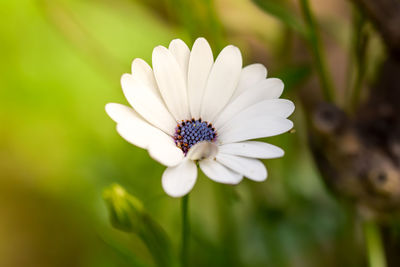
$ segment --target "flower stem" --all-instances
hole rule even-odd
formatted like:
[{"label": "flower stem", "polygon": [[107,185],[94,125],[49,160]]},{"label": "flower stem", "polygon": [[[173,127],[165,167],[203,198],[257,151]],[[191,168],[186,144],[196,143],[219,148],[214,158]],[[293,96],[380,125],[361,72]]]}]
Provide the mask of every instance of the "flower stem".
[{"label": "flower stem", "polygon": [[387,267],[385,256],[384,248],[379,227],[375,222],[371,221],[365,221],[364,224],[364,233],[366,242],[367,250],[368,257],[369,267]]},{"label": "flower stem", "polygon": [[190,232],[188,214],[189,194],[186,194],[182,199],[181,205],[182,217],[182,230],[181,251],[181,267],[183,267],[188,266],[189,250],[189,236]]},{"label": "flower stem", "polygon": [[348,108],[350,112],[354,112],[358,105],[360,101],[361,93],[367,69],[368,58],[367,57],[368,43],[370,38],[369,33],[367,29],[367,22],[365,16],[362,11],[356,10],[352,13],[354,13],[354,31],[353,38],[352,51],[354,54],[354,65],[355,79],[352,90],[350,90]]},{"label": "flower stem", "polygon": [[308,33],[308,42],[314,57],[316,68],[324,95],[326,101],[330,102],[334,102],[335,96],[334,86],[325,61],[325,56],[322,47],[320,38],[315,20],[311,10],[310,5],[308,0],[300,0],[300,4],[304,19],[307,27]]}]

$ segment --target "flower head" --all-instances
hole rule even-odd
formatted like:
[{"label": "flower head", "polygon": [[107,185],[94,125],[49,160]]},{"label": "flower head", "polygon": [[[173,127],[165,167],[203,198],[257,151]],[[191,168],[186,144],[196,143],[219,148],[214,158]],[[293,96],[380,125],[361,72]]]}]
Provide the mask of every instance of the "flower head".
[{"label": "flower head", "polygon": [[117,124],[117,132],[129,142],[148,151],[151,157],[167,167],[162,176],[162,185],[167,194],[174,197],[180,197],[191,191],[197,179],[196,161],[206,176],[217,182],[229,184],[237,184],[245,177],[255,181],[264,181],[267,176],[267,171],[260,159],[282,157],[285,151],[275,146],[262,142],[249,140],[277,135],[289,131],[294,125],[287,118],[294,110],[294,103],[285,99],[279,99],[284,86],[281,80],[274,78],[266,78],[268,72],[262,64],[253,64],[242,68],[242,57],[238,48],[231,45],[225,47],[214,61],[212,51],[207,41],[203,38],[197,38],[191,51],[182,40],[174,39],[167,48],[159,46],[153,50],[152,61],[153,69],[143,60],[135,59],[132,64],[132,74],[124,74],[121,79],[122,89],[131,107],[114,103],[106,104],[106,112]]}]

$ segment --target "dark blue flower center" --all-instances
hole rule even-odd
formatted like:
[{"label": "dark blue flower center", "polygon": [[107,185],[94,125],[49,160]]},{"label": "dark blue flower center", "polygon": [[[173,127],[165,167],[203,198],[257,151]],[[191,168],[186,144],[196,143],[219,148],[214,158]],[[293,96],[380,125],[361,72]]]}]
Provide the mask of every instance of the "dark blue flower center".
[{"label": "dark blue flower center", "polygon": [[216,140],[217,136],[215,129],[212,124],[207,122],[200,119],[196,120],[192,119],[190,120],[182,121],[177,125],[176,130],[174,136],[175,143],[184,153],[186,155],[191,147],[197,143],[203,141],[209,141],[211,142]]}]

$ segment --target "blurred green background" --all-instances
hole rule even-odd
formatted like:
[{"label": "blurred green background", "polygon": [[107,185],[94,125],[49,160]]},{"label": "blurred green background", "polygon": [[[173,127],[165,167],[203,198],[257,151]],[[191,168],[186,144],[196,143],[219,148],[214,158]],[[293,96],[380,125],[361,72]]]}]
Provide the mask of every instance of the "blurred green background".
[{"label": "blurred green background", "polygon": [[[310,74],[307,58],[299,65],[287,64],[287,29],[276,19],[264,13],[249,1],[241,0],[198,1],[68,0],[1,0],[0,5],[0,196],[0,266],[153,266],[149,252],[138,238],[113,229],[109,222],[107,209],[102,197],[103,188],[117,182],[143,202],[145,207],[155,220],[162,225],[172,240],[174,249],[178,253],[180,234],[180,201],[166,196],[161,187],[161,177],[164,167],[149,158],[147,152],[125,142],[115,131],[115,123],[105,114],[104,107],[107,102],[126,103],[119,82],[122,73],[129,72],[132,60],[138,56],[150,63],[153,46],[168,44],[173,38],[182,38],[191,46],[195,36],[204,36],[209,39],[215,55],[225,45],[231,43],[242,49],[245,65],[259,61],[267,66],[270,76],[280,76],[287,85],[284,97],[296,102],[297,110],[293,116],[296,132],[265,140],[286,149],[285,158],[265,161],[270,175],[266,182],[258,183],[247,180],[234,187],[216,184],[202,175],[191,194],[190,204],[191,238],[191,266],[364,266],[363,250],[359,251],[360,231],[354,224],[348,209],[331,196],[320,179],[309,154],[301,109],[296,100],[296,89]],[[337,47],[345,47],[348,28],[346,3],[326,0],[314,5]],[[337,82],[344,80],[341,73],[333,71]]]}]

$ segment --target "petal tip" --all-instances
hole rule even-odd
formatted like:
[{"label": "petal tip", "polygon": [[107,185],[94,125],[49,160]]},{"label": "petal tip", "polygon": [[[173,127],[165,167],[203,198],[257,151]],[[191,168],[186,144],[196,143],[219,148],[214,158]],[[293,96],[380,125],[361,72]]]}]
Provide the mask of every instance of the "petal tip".
[{"label": "petal tip", "polygon": [[121,82],[121,86],[122,85],[127,81],[131,79],[132,75],[128,73],[124,73],[121,77],[120,82]]},{"label": "petal tip", "polygon": [[177,38],[173,39],[169,44],[169,47],[168,47],[170,50],[172,46],[179,45],[183,45],[187,46],[185,42],[181,39]]},{"label": "petal tip", "polygon": [[154,54],[166,51],[167,50],[168,50],[167,48],[161,45],[156,46],[153,50],[152,54],[154,57]]},{"label": "petal tip", "polygon": [[198,37],[194,42],[194,44],[198,44],[201,43],[205,45],[210,47],[210,46],[207,40],[203,37]]},{"label": "petal tip", "polygon": [[113,110],[116,104],[117,105],[116,103],[115,103],[107,103],[105,106],[105,110],[108,115],[109,113],[109,112]]},{"label": "petal tip", "polygon": [[136,58],[132,61],[131,68],[131,73],[133,74],[137,68],[141,68],[139,67],[143,65],[143,64],[146,65],[148,64],[141,58]]},{"label": "petal tip", "polygon": [[122,107],[123,109],[124,105],[116,103],[107,103],[105,106],[105,111],[106,113],[113,121],[118,122],[119,118],[118,114]]},{"label": "petal tip", "polygon": [[163,172],[161,181],[162,187],[166,193],[170,196],[175,198],[182,197],[188,194],[192,190],[195,185],[197,178],[197,169],[195,164],[191,160],[187,160],[174,167],[169,167]]}]

